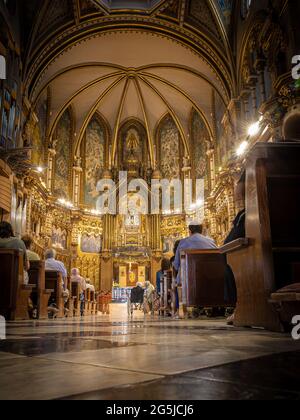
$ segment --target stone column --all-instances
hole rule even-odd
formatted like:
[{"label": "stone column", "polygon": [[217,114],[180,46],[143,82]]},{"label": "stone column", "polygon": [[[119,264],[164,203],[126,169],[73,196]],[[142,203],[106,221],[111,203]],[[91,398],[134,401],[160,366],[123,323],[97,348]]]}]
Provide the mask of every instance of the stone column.
[{"label": "stone column", "polygon": [[162,256],[161,231],[161,215],[149,215],[150,232],[151,246],[152,251],[151,266],[151,281],[155,286],[156,280],[156,274],[160,269],[161,260]]},{"label": "stone column", "polygon": [[209,149],[207,152],[208,160],[209,158],[210,178],[210,190],[212,191],[214,189],[216,180],[215,165],[215,153],[214,149]]},{"label": "stone column", "polygon": [[114,243],[115,221],[115,216],[107,214],[103,216],[103,250],[101,255],[100,280],[100,288],[104,290],[112,290],[113,270],[113,263],[112,250]]}]

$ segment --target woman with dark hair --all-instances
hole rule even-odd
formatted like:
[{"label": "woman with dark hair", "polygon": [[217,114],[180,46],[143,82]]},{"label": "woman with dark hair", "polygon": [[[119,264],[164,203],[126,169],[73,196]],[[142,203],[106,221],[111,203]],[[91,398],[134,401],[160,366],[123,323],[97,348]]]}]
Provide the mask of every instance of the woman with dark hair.
[{"label": "woman with dark hair", "polygon": [[[24,269],[27,273],[30,267],[27,256],[27,251],[25,245],[23,241],[15,237],[14,234],[13,229],[10,223],[6,222],[1,222],[0,225],[0,249],[13,249],[23,251],[24,265]],[[26,284],[26,277],[28,280],[28,276],[27,276],[26,275],[24,281]]]}]

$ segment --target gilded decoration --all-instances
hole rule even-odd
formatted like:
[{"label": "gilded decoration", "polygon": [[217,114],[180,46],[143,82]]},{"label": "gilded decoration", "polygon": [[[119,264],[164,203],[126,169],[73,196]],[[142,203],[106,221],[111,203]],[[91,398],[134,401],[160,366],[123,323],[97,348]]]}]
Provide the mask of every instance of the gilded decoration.
[{"label": "gilded decoration", "polygon": [[[14,128],[8,112],[19,114],[15,126],[16,131],[24,114],[23,140],[25,146],[32,146],[31,163],[47,167],[47,173],[29,177],[30,171],[26,165],[27,183],[23,183],[24,168],[14,178],[11,219],[20,234],[25,230],[34,237],[34,249],[42,256],[47,247],[54,246],[58,251],[58,256],[69,268],[76,267],[100,289],[100,272],[111,282],[110,264],[138,263],[156,269],[163,254],[170,255],[175,241],[187,235],[187,221],[185,216],[139,216],[135,214],[105,217],[90,213],[95,204],[97,180],[105,173],[116,181],[118,170],[127,169],[132,177],[139,176],[149,182],[151,169],[157,169],[154,175],[170,179],[191,175],[197,178],[209,178],[205,209],[205,224],[208,232],[221,245],[228,232],[237,210],[234,200],[234,181],[229,165],[237,160],[235,151],[239,143],[246,139],[245,132],[249,121],[258,119],[261,109],[266,127],[262,141],[276,141],[271,132],[274,127],[281,127],[286,110],[297,102],[286,64],[289,56],[286,31],[280,15],[271,7],[259,15],[244,16],[246,27],[235,54],[238,73],[227,45],[221,21],[217,19],[216,10],[221,11],[224,27],[229,30],[232,17],[232,0],[218,0],[214,9],[213,2],[196,0],[166,1],[152,13],[123,11],[117,13],[101,7],[96,9],[91,1],[45,0],[46,5],[34,24],[28,50],[28,61],[19,66],[20,74],[24,70],[24,79],[17,84],[24,87],[24,108],[19,102],[14,109],[15,87],[3,89],[3,120],[1,134]],[[79,95],[80,89],[75,90],[73,99],[65,100],[58,113],[45,91],[52,88],[52,82],[45,78],[65,52],[96,38],[128,32],[156,37],[184,46],[209,66],[216,78],[208,77],[207,115],[200,109],[195,110],[190,121],[191,108],[197,108],[190,93],[184,97],[190,107],[188,120],[182,122],[173,108],[168,106],[165,93],[161,93],[160,99],[166,109],[154,120],[151,109],[144,105],[139,116],[129,116],[127,100],[119,113],[117,128],[109,121],[114,131],[115,155],[112,159],[108,131],[100,118],[93,118],[88,125],[92,112],[80,127],[70,109],[62,113]],[[151,70],[125,67],[119,74],[140,84],[142,95],[153,86],[163,85],[163,76],[143,73]],[[182,97],[184,88],[167,80],[163,89],[173,91],[175,98]],[[190,137],[191,153],[183,152],[187,133]],[[59,205],[56,199],[65,197],[70,208]],[[232,111],[228,100],[236,101],[239,112]],[[151,149],[155,135],[156,168]],[[188,70],[178,63],[178,74]],[[156,63],[163,74],[163,63]],[[104,101],[93,110],[101,110]],[[65,67],[61,75],[66,76],[67,71]],[[84,68],[84,63],[78,63],[79,68]],[[122,120],[124,113],[128,119]]]},{"label": "gilded decoration", "polygon": [[210,137],[205,124],[203,120],[197,112],[193,110],[192,119],[192,134],[193,156],[193,161],[196,179],[203,179],[208,175],[209,169],[207,159],[207,149],[210,142]]},{"label": "gilded decoration", "polygon": [[187,228],[186,218],[183,216],[174,216],[170,217],[163,217],[161,224],[162,245],[163,253],[166,254],[171,255],[173,252],[174,245],[176,241],[184,238],[188,235]]}]

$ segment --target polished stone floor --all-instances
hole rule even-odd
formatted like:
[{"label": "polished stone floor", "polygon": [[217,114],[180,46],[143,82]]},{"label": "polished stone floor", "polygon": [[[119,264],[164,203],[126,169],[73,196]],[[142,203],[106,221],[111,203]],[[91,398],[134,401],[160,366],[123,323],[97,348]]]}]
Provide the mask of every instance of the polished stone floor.
[{"label": "polished stone floor", "polygon": [[258,399],[300,399],[300,342],[293,341],[289,335],[276,334],[259,330],[229,328],[223,319],[211,320],[179,321],[145,318],[137,312],[132,321],[128,320],[125,306],[113,304],[111,316],[100,316],[91,318],[32,322],[16,322],[7,324],[7,339],[0,342],[0,399],[54,399],[147,400]]}]

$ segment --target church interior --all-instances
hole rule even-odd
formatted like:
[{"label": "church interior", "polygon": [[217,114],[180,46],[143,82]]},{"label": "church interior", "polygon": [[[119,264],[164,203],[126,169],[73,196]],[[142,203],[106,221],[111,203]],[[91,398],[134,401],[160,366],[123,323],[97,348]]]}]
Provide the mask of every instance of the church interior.
[{"label": "church interior", "polygon": [[[0,226],[11,226],[13,235],[0,236],[0,399],[163,400],[299,399],[300,309],[300,49],[300,1],[280,0],[0,0]],[[203,236],[213,239],[215,250],[182,250],[178,277],[171,262],[175,244],[191,235],[190,226],[200,227]],[[158,299],[147,300],[148,313],[130,302],[130,292],[137,284],[146,288],[145,303],[152,288]],[[27,264],[26,253],[3,246],[10,237],[30,242],[30,250],[39,259]],[[224,271],[233,278],[236,298],[224,297]],[[61,285],[62,274],[46,267],[48,256],[66,268],[65,284]],[[153,212],[153,184],[168,185],[158,191],[158,211]],[[232,231],[244,217],[244,232],[232,238]],[[85,284],[72,281],[74,268]],[[177,189],[184,190],[183,198],[175,200]],[[161,204],[169,193],[168,207]],[[162,274],[157,293],[158,272]],[[51,297],[56,301],[49,311]]]}]

